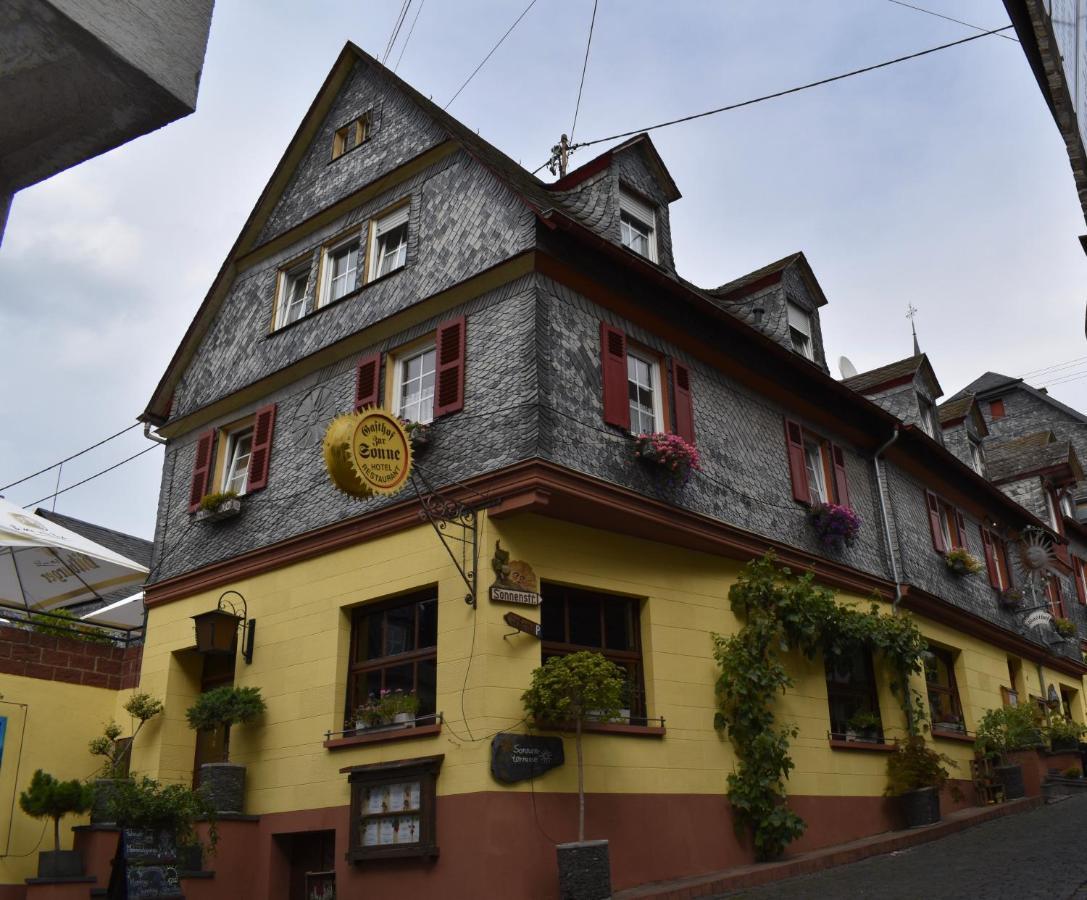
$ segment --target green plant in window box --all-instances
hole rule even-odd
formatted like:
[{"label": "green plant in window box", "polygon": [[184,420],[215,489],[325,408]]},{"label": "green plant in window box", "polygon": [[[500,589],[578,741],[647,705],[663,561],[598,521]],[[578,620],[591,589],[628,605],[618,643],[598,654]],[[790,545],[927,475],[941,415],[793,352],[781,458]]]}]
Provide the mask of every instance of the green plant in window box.
[{"label": "green plant in window box", "polygon": [[1022,605],[1024,597],[1021,589],[1010,587],[1003,590],[999,595],[1001,604],[1005,609],[1012,610],[1019,609]]},{"label": "green plant in window box", "polygon": [[430,445],[431,439],[431,428],[430,424],[411,421],[406,419],[400,419],[410,440],[412,451],[416,453],[423,451]]},{"label": "green plant in window box", "polygon": [[1053,620],[1053,627],[1057,634],[1063,638],[1072,638],[1076,636],[1077,630],[1075,624],[1070,620],[1066,618],[1055,617]]},{"label": "green plant in window box", "polygon": [[975,574],[981,570],[981,562],[964,548],[956,548],[947,552],[945,556],[945,562],[949,570],[955,574],[960,575]]},{"label": "green plant in window box", "polygon": [[855,740],[871,742],[877,742],[879,738],[879,732],[882,726],[882,720],[878,714],[868,710],[860,710],[850,717],[847,723],[848,729],[846,736],[848,740]]},{"label": "green plant in window box", "polygon": [[215,521],[237,515],[241,510],[241,500],[236,491],[229,490],[224,492],[219,492],[205,495],[201,500],[197,515],[197,521]]}]

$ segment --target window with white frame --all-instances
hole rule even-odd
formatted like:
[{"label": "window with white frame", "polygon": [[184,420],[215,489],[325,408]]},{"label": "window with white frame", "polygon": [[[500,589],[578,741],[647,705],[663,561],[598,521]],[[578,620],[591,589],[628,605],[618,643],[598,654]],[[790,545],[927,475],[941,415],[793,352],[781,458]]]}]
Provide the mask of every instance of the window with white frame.
[{"label": "window with white frame", "polygon": [[621,241],[624,246],[652,261],[657,262],[657,247],[655,223],[655,212],[649,204],[625,190],[620,190],[620,221]]},{"label": "window with white frame", "polygon": [[970,437],[969,444],[971,463],[972,468],[980,475],[985,476],[984,459],[981,444],[977,439]]},{"label": "window with white frame", "polygon": [[918,394],[918,398],[920,417],[920,424],[927,435],[935,439],[937,434],[936,427],[936,416],[933,404],[924,396]]},{"label": "window with white frame", "polygon": [[1062,532],[1062,523],[1059,505],[1054,492],[1051,488],[1045,491],[1046,506],[1050,525],[1058,534]]},{"label": "window with white frame", "polygon": [[812,318],[810,314],[798,305],[790,301],[786,301],[788,326],[792,346],[799,354],[810,360],[814,360],[814,354],[812,334]]},{"label": "window with white frame", "polygon": [[393,360],[393,398],[397,415],[408,421],[426,424],[433,420],[436,360],[435,346],[432,345],[395,356]]},{"label": "window with white frame", "polygon": [[223,491],[228,492],[232,491],[239,495],[246,493],[254,427],[250,425],[231,432],[227,434],[226,467],[223,482]]},{"label": "window with white frame", "polygon": [[283,270],[279,273],[278,286],[277,319],[275,327],[280,328],[301,318],[309,312],[309,300],[307,292],[310,265],[308,261],[295,267]]},{"label": "window with white frame", "polygon": [[647,354],[641,354],[627,346],[627,357],[628,392],[630,411],[630,428],[632,433],[637,434],[663,431],[663,410],[661,400],[660,363]]},{"label": "window with white frame", "polygon": [[373,222],[367,280],[373,280],[403,267],[406,263],[407,253],[409,206],[406,204]]},{"label": "window with white frame", "polygon": [[826,455],[824,443],[805,434],[804,443],[804,456],[811,501],[812,505],[829,502],[829,494],[827,482],[827,474]]},{"label": "window with white frame", "polygon": [[355,289],[358,264],[359,246],[359,238],[357,234],[324,250],[323,271],[323,281],[319,306],[334,302]]}]

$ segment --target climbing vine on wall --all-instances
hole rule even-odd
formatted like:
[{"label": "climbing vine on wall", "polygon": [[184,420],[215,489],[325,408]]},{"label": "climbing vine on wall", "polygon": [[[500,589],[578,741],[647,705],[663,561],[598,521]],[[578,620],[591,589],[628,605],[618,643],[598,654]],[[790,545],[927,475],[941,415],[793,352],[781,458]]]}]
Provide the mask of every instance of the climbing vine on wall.
[{"label": "climbing vine on wall", "polygon": [[904,614],[884,614],[874,602],[868,610],[837,604],[831,590],[815,585],[811,574],[800,576],[776,565],[772,553],[748,563],[728,594],[732,610],[745,624],[733,636],[712,635],[717,667],[715,728],[726,731],[735,749],[739,765],[728,777],[728,792],[739,837],[750,831],[759,860],[777,859],[789,843],[804,834],[805,822],[787,806],[785,782],[794,765],[789,755],[790,740],[798,735],[795,726],[779,721],[773,709],[777,695],[793,685],[781,657],[794,648],[809,658],[852,654],[861,648],[874,654],[876,664],[892,672],[891,686],[904,708],[911,732],[918,727],[916,708],[909,687],[909,676],[923,671],[922,656],[926,643],[911,618]]}]

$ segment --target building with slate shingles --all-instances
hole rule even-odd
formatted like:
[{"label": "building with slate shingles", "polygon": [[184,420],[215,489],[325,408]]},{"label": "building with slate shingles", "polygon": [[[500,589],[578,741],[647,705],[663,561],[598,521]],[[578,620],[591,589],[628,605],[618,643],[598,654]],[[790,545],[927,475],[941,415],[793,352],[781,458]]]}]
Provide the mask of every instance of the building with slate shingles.
[{"label": "building with slate shingles", "polygon": [[[140,688],[166,700],[164,721],[135,748],[134,769],[188,783],[208,752],[186,726],[184,710],[197,693],[224,682],[260,687],[269,707],[260,723],[232,732],[232,759],[246,766],[245,818],[223,822],[209,890],[234,897],[288,898],[316,866],[342,895],[400,895],[546,897],[558,896],[553,843],[574,836],[577,771],[570,763],[513,784],[494,778],[489,762],[493,735],[527,732],[520,697],[541,660],[582,648],[600,651],[628,673],[622,720],[595,724],[586,738],[587,835],[609,840],[615,889],[750,863],[752,850],[734,835],[725,784],[736,757],[713,728],[715,672],[710,634],[738,629],[727,596],[744,563],[767,552],[838,591],[841,600],[909,611],[931,644],[925,676],[915,684],[929,699],[933,742],[967,768],[973,731],[984,710],[1058,689],[1081,722],[1084,666],[1078,644],[1026,623],[1000,599],[1013,583],[1034,590],[1015,560],[1024,533],[1060,548],[1069,538],[980,473],[947,432],[968,419],[936,414],[940,385],[924,355],[839,383],[827,374],[819,321],[827,301],[802,253],[711,289],[700,289],[675,272],[669,221],[679,192],[647,135],[634,137],[547,186],[350,43],[339,57],[211,286],[143,415],[167,440],[148,599],[148,631]],[[861,654],[845,674],[799,658],[777,713],[798,726],[788,800],[809,824],[796,852],[850,840],[896,826],[884,793],[886,750],[906,725],[885,672]],[[408,492],[361,501],[336,490],[323,465],[321,442],[333,417],[375,404],[430,427]],[[196,653],[191,620],[230,590],[241,592],[256,629],[252,659],[222,663]],[[495,549],[539,579],[539,636],[511,631],[487,589]],[[474,607],[458,564],[419,509],[436,494],[476,510]],[[670,432],[699,447],[702,467],[682,486],[634,456],[632,433]],[[863,524],[852,545],[830,548],[815,535],[809,512],[824,502],[853,507]],[[416,696],[417,717],[404,728],[368,729],[359,708],[385,689]],[[239,513],[226,519],[201,514],[202,498],[229,489],[240,494]],[[965,578],[950,572],[945,554],[959,547],[984,559],[982,574]],[[879,716],[880,727],[862,736],[849,721],[860,711]],[[1071,598],[1071,570],[1058,560],[1047,574]],[[1087,611],[1069,602],[1066,614],[1083,633]]]}]

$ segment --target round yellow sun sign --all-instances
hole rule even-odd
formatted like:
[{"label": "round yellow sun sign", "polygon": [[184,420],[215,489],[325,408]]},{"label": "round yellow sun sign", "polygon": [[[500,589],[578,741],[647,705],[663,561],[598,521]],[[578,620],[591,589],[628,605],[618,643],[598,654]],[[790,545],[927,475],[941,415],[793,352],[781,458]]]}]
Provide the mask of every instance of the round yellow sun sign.
[{"label": "round yellow sun sign", "polygon": [[396,416],[380,408],[367,408],[355,413],[337,417],[329,425],[323,443],[323,452],[326,466],[333,481],[339,489],[353,496],[364,499],[379,494],[383,495],[396,493],[405,485],[411,471],[412,458],[410,438],[404,426]]}]

